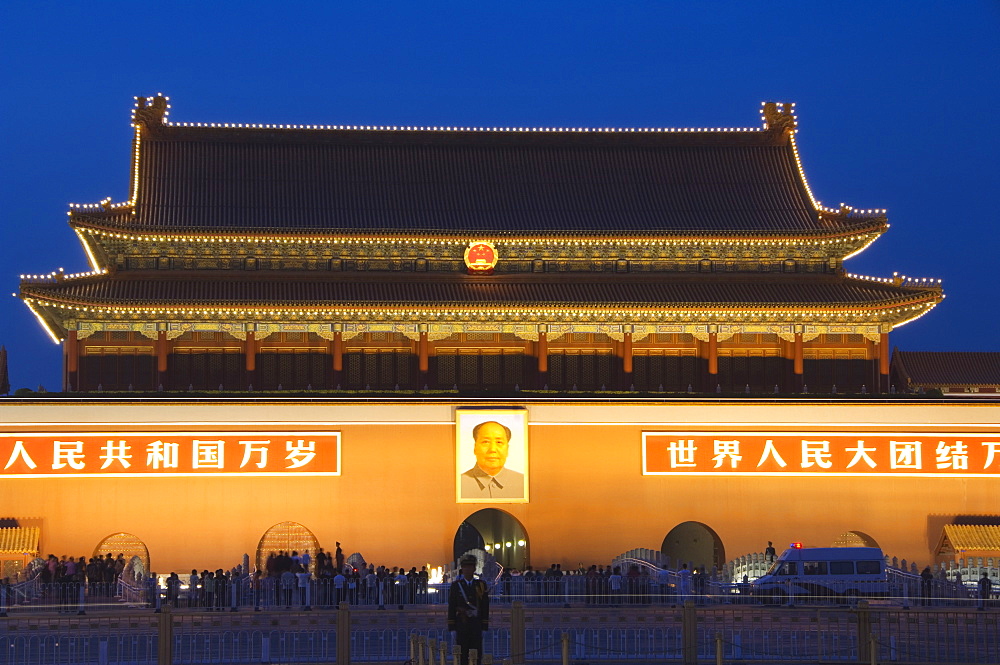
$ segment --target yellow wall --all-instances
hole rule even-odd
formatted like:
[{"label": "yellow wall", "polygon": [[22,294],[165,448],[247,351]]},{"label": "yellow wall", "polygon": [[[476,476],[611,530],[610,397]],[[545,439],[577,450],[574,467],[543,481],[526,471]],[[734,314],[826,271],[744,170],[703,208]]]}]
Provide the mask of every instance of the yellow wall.
[{"label": "yellow wall", "polygon": [[[273,429],[303,425],[342,431],[342,475],[338,477],[108,478],[0,478],[0,510],[7,516],[42,519],[42,554],[90,555],[95,545],[110,533],[127,530],[146,542],[154,571],[161,572],[233,566],[254,549],[266,528],[288,519],[309,527],[328,550],[339,540],[347,554],[358,550],[371,562],[389,565],[445,564],[451,557],[455,530],[468,515],[490,505],[455,503],[455,408],[477,403],[339,402],[93,403],[9,402],[0,407],[0,432],[73,431],[138,428]],[[706,523],[721,537],[728,558],[763,550],[767,540],[829,546],[843,531],[858,530],[873,536],[888,555],[929,563],[943,524],[956,515],[1000,513],[1000,479],[997,475],[974,478],[796,477],[705,477],[643,476],[641,472],[641,431],[663,429],[848,429],[1000,431],[1000,404],[741,403],[624,403],[556,401],[494,404],[527,407],[530,439],[530,503],[497,505],[517,517],[528,531],[532,565],[606,563],[617,554],[634,547],[658,549],[668,530],[689,519]]]}]

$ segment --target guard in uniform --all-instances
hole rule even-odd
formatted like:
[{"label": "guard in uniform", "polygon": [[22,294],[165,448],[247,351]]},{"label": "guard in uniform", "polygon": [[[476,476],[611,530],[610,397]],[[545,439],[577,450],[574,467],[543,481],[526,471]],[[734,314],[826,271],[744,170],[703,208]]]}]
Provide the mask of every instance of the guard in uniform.
[{"label": "guard in uniform", "polygon": [[470,649],[477,649],[478,663],[482,662],[483,631],[488,630],[489,608],[489,592],[487,584],[474,576],[478,561],[475,556],[467,555],[460,560],[460,577],[450,584],[448,611],[448,630],[454,632],[456,642],[461,648],[461,665],[468,665]]}]

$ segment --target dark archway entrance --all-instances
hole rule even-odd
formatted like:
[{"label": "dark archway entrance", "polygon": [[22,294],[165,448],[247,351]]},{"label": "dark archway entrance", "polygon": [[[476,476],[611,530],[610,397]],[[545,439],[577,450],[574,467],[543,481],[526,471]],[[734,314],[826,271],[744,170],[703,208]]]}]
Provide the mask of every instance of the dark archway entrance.
[{"label": "dark archway entrance", "polygon": [[489,551],[496,561],[506,568],[516,568],[522,571],[529,563],[529,544],[527,534],[523,526],[515,517],[504,511],[493,508],[487,508],[476,512],[466,518],[457,529],[454,540],[453,557],[457,559],[470,549],[483,549]]},{"label": "dark archway entrance", "polygon": [[661,552],[664,556],[669,557],[669,566],[675,569],[686,563],[709,572],[715,567],[721,570],[726,562],[724,547],[721,540],[714,530],[701,522],[689,521],[677,525],[666,535],[661,546]]}]

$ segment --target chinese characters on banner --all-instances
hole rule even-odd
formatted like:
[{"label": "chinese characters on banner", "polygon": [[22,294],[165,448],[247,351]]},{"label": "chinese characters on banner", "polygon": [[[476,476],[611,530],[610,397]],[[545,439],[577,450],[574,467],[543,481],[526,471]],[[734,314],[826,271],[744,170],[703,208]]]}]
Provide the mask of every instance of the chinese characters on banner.
[{"label": "chinese characters on banner", "polygon": [[340,475],[340,432],[190,432],[32,433],[0,435],[0,477],[160,476],[235,475],[262,476],[327,476]]},{"label": "chinese characters on banner", "polygon": [[642,432],[643,475],[851,475],[882,476],[1000,476],[1000,433],[886,433],[762,432],[748,431],[702,432]]}]

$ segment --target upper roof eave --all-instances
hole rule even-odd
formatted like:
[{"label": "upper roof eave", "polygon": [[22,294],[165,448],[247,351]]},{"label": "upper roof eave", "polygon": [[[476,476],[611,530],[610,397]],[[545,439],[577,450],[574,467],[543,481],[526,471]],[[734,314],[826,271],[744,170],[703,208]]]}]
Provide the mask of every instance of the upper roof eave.
[{"label": "upper roof eave", "polygon": [[242,240],[293,237],[307,239],[355,238],[359,237],[440,239],[466,240],[470,238],[524,240],[582,238],[591,239],[604,238],[645,240],[658,238],[673,239],[699,239],[723,241],[761,239],[786,239],[790,242],[806,238],[835,238],[859,234],[883,233],[888,226],[885,217],[881,215],[829,218],[832,227],[825,229],[804,229],[791,232],[787,229],[759,230],[736,230],[722,234],[716,229],[616,229],[612,232],[592,229],[564,230],[459,230],[443,228],[435,229],[396,229],[390,228],[372,229],[289,227],[256,228],[220,227],[149,228],[132,223],[131,209],[105,212],[71,211],[70,227],[118,234],[125,233],[135,239],[155,237],[164,239],[237,238]]},{"label": "upper roof eave", "polygon": [[[114,274],[105,271],[72,275],[53,274],[21,279],[21,295],[59,303],[100,306],[135,304],[143,299],[140,294],[122,301],[86,299],[66,295],[77,285],[117,282],[122,285],[161,284],[185,284],[202,286],[206,284],[269,285],[276,289],[289,284],[299,284],[322,288],[322,284],[337,285],[376,285],[380,291],[419,288],[419,284],[439,286],[455,285],[459,288],[516,288],[531,285],[570,292],[578,285],[595,284],[607,285],[608,289],[633,287],[649,289],[695,284],[704,289],[722,289],[752,286],[754,283],[805,292],[817,285],[863,288],[872,293],[883,293],[880,299],[860,299],[847,303],[835,303],[854,308],[887,307],[940,300],[943,296],[940,286],[918,283],[902,284],[880,279],[815,275],[806,283],[790,280],[786,276],[728,275],[678,274],[661,275],[643,274],[608,275],[604,274],[513,274],[487,278],[423,273],[333,273],[322,275],[312,272],[257,271],[237,276],[223,275],[216,271],[194,271],[179,273],[148,271]],[[725,303],[695,300],[629,304],[640,306],[651,304],[670,306],[702,306],[708,303],[720,308],[765,306],[813,307],[830,305],[826,302],[788,299],[783,301],[734,301]],[[510,306],[531,306],[530,302],[513,301],[508,303],[486,298],[471,298],[464,302],[477,305],[487,302]],[[381,298],[378,302],[384,304],[394,302],[410,306],[415,300]],[[623,303],[610,301],[599,303],[595,300],[595,308]],[[560,303],[580,306],[579,302],[566,300]],[[206,300],[201,301],[219,303],[223,300]],[[369,298],[367,305],[377,302]]]},{"label": "upper roof eave", "polygon": [[[857,210],[843,204],[837,209],[824,208],[812,195],[794,143],[797,126],[794,104],[761,103],[761,126],[724,128],[675,128],[441,127],[219,123],[186,123],[170,121],[170,99],[158,93],[155,97],[137,97],[132,122],[136,130],[131,201],[113,205],[107,200],[74,208],[70,214],[74,224],[151,230],[148,234],[166,238],[237,234],[243,237],[340,234],[346,237],[371,236],[372,232],[454,238],[555,238],[627,236],[637,238],[827,238],[841,234],[881,232],[887,228],[883,210]],[[148,145],[174,141],[190,146],[202,143],[266,143],[359,146],[462,147],[623,147],[637,154],[644,148],[711,147],[781,146],[782,159],[753,164],[749,172],[767,175],[741,185],[760,189],[738,195],[735,206],[728,193],[739,189],[728,184],[724,192],[706,190],[697,196],[674,198],[650,194],[658,190],[682,190],[686,187],[641,182],[619,201],[604,190],[531,180],[526,190],[545,189],[508,208],[501,193],[516,183],[487,179],[495,188],[456,193],[443,184],[447,178],[395,198],[401,214],[383,201],[358,192],[338,192],[335,213],[328,200],[315,193],[337,185],[319,178],[293,191],[274,190],[272,198],[250,196],[238,188],[206,204],[205,190],[193,195],[190,180],[149,193],[174,152],[160,153],[155,172],[138,168]],[[411,175],[412,165],[394,164],[393,176],[366,184],[378,191],[412,183],[391,179]],[[219,208],[220,201],[271,201],[248,211],[234,204]],[[710,166],[744,178],[747,171],[721,161]],[[192,174],[170,171],[172,178],[190,178]],[[207,187],[211,200],[213,184],[200,183],[194,188]],[[700,206],[704,197],[720,206]],[[419,209],[420,201],[433,200],[427,209]],[[619,168],[619,164],[601,163],[600,168]],[[491,168],[507,168],[491,161]],[[629,218],[637,223],[628,230]]]}]

